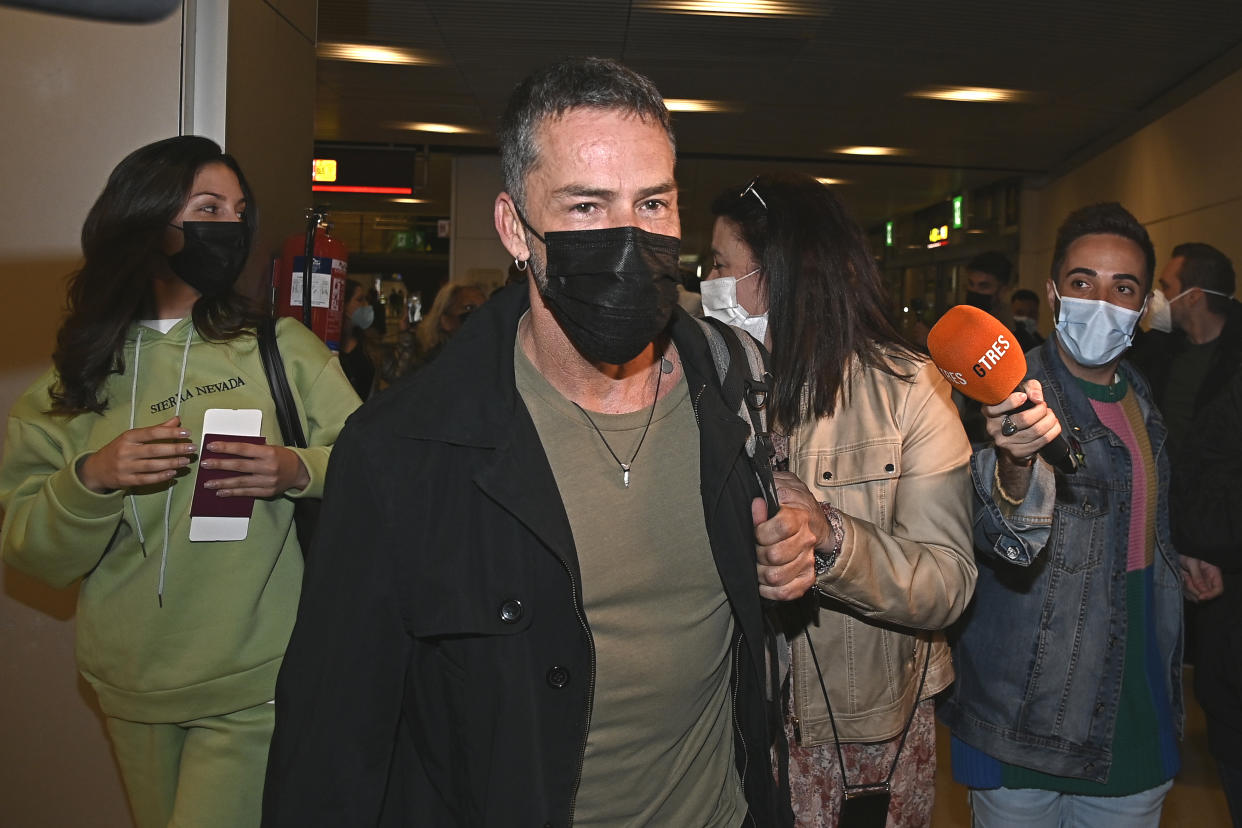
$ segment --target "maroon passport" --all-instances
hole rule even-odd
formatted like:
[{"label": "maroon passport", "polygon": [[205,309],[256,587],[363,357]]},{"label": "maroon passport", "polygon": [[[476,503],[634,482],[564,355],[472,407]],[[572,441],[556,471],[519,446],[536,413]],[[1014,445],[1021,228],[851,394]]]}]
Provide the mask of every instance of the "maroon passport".
[{"label": "maroon passport", "polygon": [[[238,456],[209,451],[204,448],[201,452],[190,513],[192,517],[234,517],[247,518],[251,516],[255,497],[249,496],[218,497],[215,490],[205,488],[205,483],[212,480],[236,477],[238,473],[230,470],[202,468],[201,463],[203,459],[225,458]],[[204,434],[202,441],[202,447],[214,442],[241,442],[265,445],[266,439],[260,435],[249,436],[214,434]]]}]

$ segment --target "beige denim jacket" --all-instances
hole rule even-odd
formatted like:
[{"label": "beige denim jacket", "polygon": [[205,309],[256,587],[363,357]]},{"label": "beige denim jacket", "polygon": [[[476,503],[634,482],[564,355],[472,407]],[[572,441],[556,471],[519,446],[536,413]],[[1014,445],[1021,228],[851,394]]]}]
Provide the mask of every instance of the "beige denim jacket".
[{"label": "beige denim jacket", "polygon": [[[790,470],[796,473],[821,502],[830,503],[843,514],[844,541],[837,561],[818,578],[817,621],[808,626],[842,742],[876,742],[898,736],[914,704],[928,647],[932,647],[922,698],[929,698],[953,682],[951,655],[941,630],[960,616],[971,598],[977,574],[971,539],[972,493],[968,463],[971,451],[945,381],[931,362],[886,353],[887,363],[909,380],[854,363],[835,415],[797,428],[789,441]],[[794,726],[801,746],[830,743],[833,736],[822,693],[804,636],[791,637]]]}]

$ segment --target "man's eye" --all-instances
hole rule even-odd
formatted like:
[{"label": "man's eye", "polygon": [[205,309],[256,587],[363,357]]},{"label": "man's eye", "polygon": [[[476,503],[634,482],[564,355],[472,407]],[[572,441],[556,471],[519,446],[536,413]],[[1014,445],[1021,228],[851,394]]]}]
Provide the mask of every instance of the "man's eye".
[{"label": "man's eye", "polygon": [[666,201],[659,199],[651,199],[644,202],[641,207],[644,211],[653,212],[665,209],[668,205]]},{"label": "man's eye", "polygon": [[580,203],[572,205],[571,209],[572,212],[580,214],[589,214],[594,211],[596,205],[589,203]]}]

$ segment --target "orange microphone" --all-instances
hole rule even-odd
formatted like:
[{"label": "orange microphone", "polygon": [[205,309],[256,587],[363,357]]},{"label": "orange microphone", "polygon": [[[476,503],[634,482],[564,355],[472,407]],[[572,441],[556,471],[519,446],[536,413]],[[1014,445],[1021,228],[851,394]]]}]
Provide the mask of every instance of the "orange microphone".
[{"label": "orange microphone", "polygon": [[[968,397],[986,405],[997,405],[1016,390],[1021,391],[1027,368],[1026,360],[1013,333],[989,313],[970,305],[958,305],[949,309],[928,333],[927,347],[933,362],[952,387]],[[1077,471],[1077,461],[1063,435],[1059,436],[1039,450],[1041,457],[1065,474]],[[1007,413],[1017,413],[1033,406],[1029,398],[1024,404]]]}]

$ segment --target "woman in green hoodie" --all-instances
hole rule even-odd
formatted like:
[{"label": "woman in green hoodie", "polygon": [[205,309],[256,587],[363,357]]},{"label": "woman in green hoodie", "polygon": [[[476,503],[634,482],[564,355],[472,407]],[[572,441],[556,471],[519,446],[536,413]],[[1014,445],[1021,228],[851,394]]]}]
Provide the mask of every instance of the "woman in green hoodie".
[{"label": "woman in green hoodie", "polygon": [[[0,503],[6,512],[0,538],[4,561],[57,587],[81,580],[77,618],[77,660],[81,672],[97,691],[138,825],[257,826],[278,669],[295,618],[303,566],[293,522],[294,499],[321,496],[331,446],[358,399],[329,350],[305,328],[285,318],[277,327],[279,345],[309,448],[284,447],[254,332],[259,318],[234,286],[246,260],[255,224],[254,198],[236,161],[208,139],[184,135],[142,147],[120,162],[88,215],[82,234],[85,263],[70,283],[67,314],[58,333],[53,367],[27,390],[12,409],[0,482]],[[224,470],[210,486],[216,497],[255,497],[244,540],[190,542],[190,511],[197,467]],[[263,443],[216,441],[200,446],[204,414],[211,408],[261,410]],[[199,460],[200,448],[235,456]]]}]

